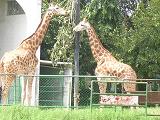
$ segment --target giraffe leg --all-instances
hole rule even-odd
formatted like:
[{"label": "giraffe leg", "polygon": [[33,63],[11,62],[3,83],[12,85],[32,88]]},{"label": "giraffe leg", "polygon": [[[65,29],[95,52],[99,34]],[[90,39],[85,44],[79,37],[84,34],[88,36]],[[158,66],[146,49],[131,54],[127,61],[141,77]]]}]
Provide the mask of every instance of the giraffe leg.
[{"label": "giraffe leg", "polygon": [[[100,82],[98,82],[100,94],[106,93],[107,83],[103,82],[98,81]],[[100,103],[103,99],[103,96],[105,95],[100,95]]]},{"label": "giraffe leg", "polygon": [[124,84],[124,88],[127,93],[135,92],[136,90],[136,84],[126,83]]},{"label": "giraffe leg", "polygon": [[4,86],[6,87],[3,87],[2,92],[2,105],[6,105],[8,96],[9,87],[8,86]]},{"label": "giraffe leg", "polygon": [[26,92],[27,80],[26,79],[21,82],[23,82],[22,87],[22,89],[21,100],[23,106],[25,104],[26,96]]},{"label": "giraffe leg", "polygon": [[[124,87],[124,88],[128,95],[129,94],[132,92],[135,92],[136,90],[136,84],[126,83],[125,83],[123,87]],[[131,109],[135,109],[139,107],[134,107],[130,106]],[[122,87],[122,89],[123,89],[123,88]]]},{"label": "giraffe leg", "polygon": [[32,93],[32,88],[33,80],[33,76],[29,76],[28,80],[27,83],[28,81],[27,86],[27,97],[26,95],[27,99],[27,105],[30,106],[31,105]]},{"label": "giraffe leg", "polygon": [[6,75],[5,79],[6,77],[5,82],[3,80],[2,85],[2,105],[6,105],[8,96],[9,89],[12,84],[12,83],[15,78],[15,76],[13,75]]}]

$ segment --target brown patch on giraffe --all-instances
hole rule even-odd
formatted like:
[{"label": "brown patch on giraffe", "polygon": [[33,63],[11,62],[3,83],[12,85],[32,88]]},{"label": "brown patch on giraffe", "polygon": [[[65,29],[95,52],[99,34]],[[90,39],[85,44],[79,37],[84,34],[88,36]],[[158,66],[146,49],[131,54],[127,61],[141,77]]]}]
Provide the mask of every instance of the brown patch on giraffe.
[{"label": "brown patch on giraffe", "polygon": [[42,29],[45,29],[46,28],[46,24],[45,23],[42,25]]},{"label": "brown patch on giraffe", "polygon": [[41,34],[42,36],[43,32],[43,28],[42,30],[41,28],[39,34]]},{"label": "brown patch on giraffe", "polygon": [[[96,39],[95,38],[94,42],[99,45],[99,41]],[[94,38],[94,37],[93,36],[93,38]]]},{"label": "brown patch on giraffe", "polygon": [[100,50],[98,49],[96,49],[96,53],[99,54]]},{"label": "brown patch on giraffe", "polygon": [[101,51],[103,55],[105,52],[105,50],[103,49]]},{"label": "brown patch on giraffe", "polygon": [[99,56],[102,56],[104,54],[101,52],[99,52]]},{"label": "brown patch on giraffe", "polygon": [[39,34],[38,38],[39,36],[39,39],[42,39],[42,34]]},{"label": "brown patch on giraffe", "polygon": [[99,44],[95,44],[94,48],[97,49],[98,45]]},{"label": "brown patch on giraffe", "polygon": [[39,39],[37,36],[36,40],[36,44],[39,44],[38,38]]},{"label": "brown patch on giraffe", "polygon": [[31,46],[32,43],[30,39],[28,42],[28,44],[30,44]]}]

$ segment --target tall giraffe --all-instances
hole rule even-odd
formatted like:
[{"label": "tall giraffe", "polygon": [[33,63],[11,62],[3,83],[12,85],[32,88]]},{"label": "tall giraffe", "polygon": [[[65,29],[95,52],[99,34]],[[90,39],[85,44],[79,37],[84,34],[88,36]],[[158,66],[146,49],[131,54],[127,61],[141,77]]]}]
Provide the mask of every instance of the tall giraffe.
[{"label": "tall giraffe", "polygon": [[[51,5],[46,12],[39,25],[35,32],[29,37],[23,40],[19,46],[15,49],[12,51],[5,53],[3,57],[1,58],[0,63],[0,73],[5,74],[7,74],[4,80],[4,77],[1,78],[3,79],[0,79],[2,83],[2,104],[5,106],[8,95],[9,88],[12,84],[15,78],[15,76],[11,74],[24,75],[29,75],[33,76],[35,74],[35,70],[38,62],[38,58],[36,56],[36,52],[38,48],[41,44],[50,22],[52,17],[56,15],[67,15],[68,13],[67,11],[62,8],[57,6],[58,5]],[[32,92],[32,88],[33,78],[31,77],[24,81],[24,90],[23,88],[24,94],[22,98],[22,104],[24,104],[24,100],[27,99],[27,105],[31,105]],[[26,88],[28,88],[28,93],[26,96]]]},{"label": "tall giraffe", "polygon": [[[86,30],[89,38],[89,42],[93,56],[94,57],[97,64],[95,71],[96,76],[115,76],[120,79],[127,79],[135,81],[137,78],[135,71],[128,65],[118,61],[114,56],[112,56],[111,52],[110,52],[106,49],[103,46],[96,34],[94,29],[86,19],[84,18],[73,30],[77,32],[77,31],[81,31]],[[128,92],[132,92],[136,90],[136,85],[134,84],[125,83],[124,86],[125,91]],[[102,82],[98,82],[100,93],[104,93],[106,92],[107,84]],[[103,80],[99,77],[97,77],[97,80]]]}]

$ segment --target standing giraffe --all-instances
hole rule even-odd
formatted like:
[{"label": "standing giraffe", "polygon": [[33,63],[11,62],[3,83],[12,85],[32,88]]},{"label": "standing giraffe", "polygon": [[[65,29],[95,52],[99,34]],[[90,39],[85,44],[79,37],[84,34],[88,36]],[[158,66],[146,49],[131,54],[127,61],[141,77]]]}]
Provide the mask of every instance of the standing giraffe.
[{"label": "standing giraffe", "polygon": [[[125,79],[132,80],[136,81],[137,77],[135,71],[128,65],[120,62],[113,56],[112,56],[111,52],[110,52],[106,49],[105,49],[100,41],[97,36],[94,29],[86,19],[84,18],[73,30],[77,32],[77,31],[81,31],[86,30],[89,38],[89,42],[93,56],[94,57],[97,64],[95,71],[96,76],[115,76],[120,79],[122,80]],[[128,92],[132,92],[136,90],[136,85],[134,84],[125,83],[124,86],[125,91]],[[100,93],[104,93],[106,92],[107,84],[102,82],[98,82]],[[97,77],[97,80],[99,81],[102,79],[99,77]]]},{"label": "standing giraffe", "polygon": [[[0,73],[5,74],[6,74],[5,79],[3,78],[5,77],[0,77],[3,79],[0,79],[2,83],[2,104],[5,106],[8,95],[9,88],[12,84],[15,79],[15,76],[12,74],[21,75],[28,75],[32,76],[35,74],[35,70],[38,62],[38,58],[36,56],[36,52],[43,40],[44,36],[46,32],[52,17],[56,15],[66,15],[68,14],[67,11],[62,8],[61,8],[56,5],[51,5],[46,12],[38,27],[34,33],[29,37],[23,40],[21,43],[15,50],[5,53],[3,57],[1,58],[0,63]],[[27,99],[27,105],[31,105],[32,91],[32,89],[33,77],[31,77],[26,80],[24,80],[24,87],[23,92],[24,90],[24,94],[22,97],[22,104],[24,104],[24,100]],[[26,96],[26,88],[28,88],[28,93]]]}]

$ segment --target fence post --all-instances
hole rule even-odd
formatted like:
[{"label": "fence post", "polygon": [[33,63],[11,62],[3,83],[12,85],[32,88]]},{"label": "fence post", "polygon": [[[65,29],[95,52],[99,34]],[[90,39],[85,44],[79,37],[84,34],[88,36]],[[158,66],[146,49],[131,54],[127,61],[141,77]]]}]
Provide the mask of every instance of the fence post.
[{"label": "fence post", "polygon": [[[80,34],[79,32],[75,32],[74,35],[75,35],[74,38],[75,43],[74,56],[74,62],[75,66],[74,71],[74,75],[77,75],[77,77],[74,77],[74,107],[78,107],[78,103],[79,99],[78,96],[79,92],[78,94],[79,90],[79,76],[78,78],[79,72],[79,48]],[[74,13],[72,17],[73,17],[74,20],[73,21],[74,25],[78,24],[80,20],[80,0],[73,0],[72,6],[74,7],[72,8],[73,10],[72,12]]]}]

